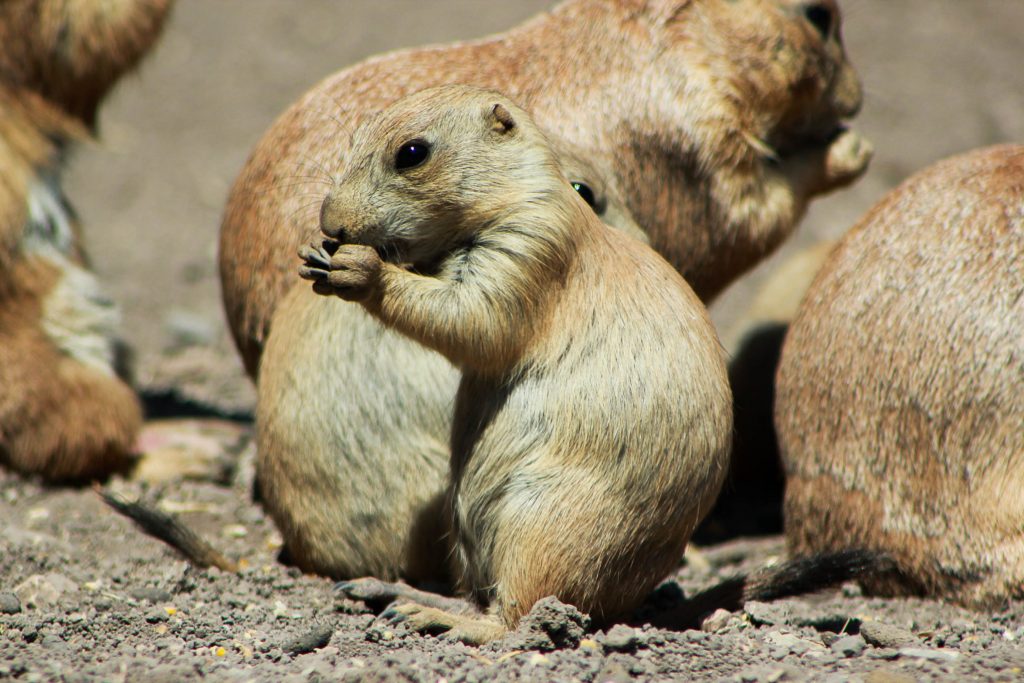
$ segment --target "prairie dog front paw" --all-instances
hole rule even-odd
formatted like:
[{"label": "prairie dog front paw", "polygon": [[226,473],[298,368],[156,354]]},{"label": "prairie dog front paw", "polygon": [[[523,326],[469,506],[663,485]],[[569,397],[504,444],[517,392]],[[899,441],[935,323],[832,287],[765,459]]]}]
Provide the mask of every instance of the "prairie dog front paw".
[{"label": "prairie dog front paw", "polygon": [[830,187],[838,187],[851,183],[862,175],[866,170],[873,155],[873,146],[869,141],[853,129],[842,132],[830,145],[826,159],[826,184]]},{"label": "prairie dog front paw", "polygon": [[382,264],[381,260],[376,250],[369,246],[348,244],[340,245],[331,239],[300,247],[299,256],[304,262],[299,269],[300,277],[313,282],[314,291],[320,294],[332,294],[351,301],[360,301],[366,298],[377,284]]}]

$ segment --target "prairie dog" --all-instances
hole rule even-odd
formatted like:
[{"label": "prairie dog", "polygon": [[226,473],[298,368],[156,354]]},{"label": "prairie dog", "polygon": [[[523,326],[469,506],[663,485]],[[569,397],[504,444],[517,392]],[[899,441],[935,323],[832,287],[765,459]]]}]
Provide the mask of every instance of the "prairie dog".
[{"label": "prairie dog", "polygon": [[[511,31],[479,41],[407,51],[377,57],[327,78],[287,111],[265,135],[235,183],[225,214],[220,241],[220,267],[227,318],[250,375],[257,379],[258,446],[265,502],[283,534],[289,558],[303,569],[342,578],[371,574],[416,578],[407,550],[428,502],[438,498],[447,465],[447,433],[458,376],[446,361],[388,330],[357,305],[318,297],[294,282],[293,254],[317,222],[317,211],[294,185],[293,178],[320,172],[328,186],[348,168],[353,128],[398,98],[425,87],[456,81],[500,89],[524,105],[553,141],[594,170],[610,199],[617,198],[663,256],[682,273],[705,302],[771,250],[791,232],[812,197],[855,181],[867,167],[871,145],[841,123],[858,112],[862,89],[840,41],[840,16],[835,3],[786,0],[571,0]],[[585,65],[588,78],[563,67],[569,63]]]},{"label": "prairie dog", "polygon": [[460,588],[490,607],[487,618],[464,617],[417,605],[399,607],[418,629],[452,628],[454,636],[476,644],[498,637],[544,596],[555,595],[604,621],[630,612],[678,564],[691,533],[716,496],[727,465],[732,430],[731,401],[721,346],[699,299],[674,269],[648,247],[602,224],[571,189],[543,135],[523,110],[498,93],[460,86],[431,88],[398,102],[355,133],[351,165],[323,205],[320,227],[328,239],[303,248],[302,277],[313,280],[315,291],[357,301],[388,326],[440,352],[462,370],[451,434],[450,507]]},{"label": "prairie dog", "polygon": [[[566,143],[605,174],[655,248],[681,272],[705,302],[775,248],[792,231],[811,198],[855,181],[865,171],[871,155],[870,144],[842,123],[860,110],[862,94],[859,80],[841,43],[841,17],[835,0],[569,0],[510,31],[477,41],[401,51],[373,58],[326,78],[283,114],[260,141],[232,188],[221,229],[220,266],[227,318],[248,370],[254,377],[276,305],[293,284],[292,254],[307,238],[318,209],[294,189],[294,178],[318,172],[327,184],[344,171],[354,127],[400,97],[431,86],[457,82],[500,89],[527,107],[543,130]],[[564,66],[568,60],[586,67],[588,78]]]},{"label": "prairie dog", "polygon": [[0,3],[0,464],[53,481],[79,481],[102,477],[132,463],[131,448],[142,419],[139,401],[119,375],[116,307],[105,294],[87,264],[74,214],[60,188],[60,173],[70,145],[90,135],[101,99],[121,75],[134,67],[157,38],[171,4],[170,0],[14,0]]},{"label": "prairie dog", "polygon": [[990,607],[1009,597],[1021,596],[1024,583],[1024,245],[1024,146],[1007,145],[979,150],[944,160],[914,175],[875,205],[839,243],[812,285],[786,337],[777,378],[775,421],[787,473],[785,524],[789,547],[798,554],[852,546],[887,551],[895,560],[900,572],[876,577],[865,585],[876,592],[935,595],[976,607]]}]

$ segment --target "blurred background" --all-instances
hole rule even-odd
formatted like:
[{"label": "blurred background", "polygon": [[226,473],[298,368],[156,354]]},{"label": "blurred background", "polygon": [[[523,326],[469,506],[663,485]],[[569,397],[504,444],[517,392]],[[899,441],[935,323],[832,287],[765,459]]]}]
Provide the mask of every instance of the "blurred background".
[{"label": "blurred background", "polygon": [[[556,3],[540,0],[505,3],[462,0],[180,0],[162,42],[136,76],[125,79],[101,111],[99,144],[78,150],[65,189],[81,215],[94,266],[124,310],[124,335],[135,349],[137,382],[151,391],[170,391],[230,411],[247,411],[255,396],[242,370],[222,317],[216,259],[219,222],[228,191],[252,147],[278,114],[314,84],[332,72],[374,54],[398,48],[477,37],[505,29]],[[1024,0],[841,0],[846,47],[865,84],[865,107],[855,124],[875,145],[875,158],[866,176],[854,187],[817,201],[787,247],[726,292],[711,309],[722,330],[729,326],[775,263],[799,246],[842,233],[889,188],[928,163],[967,149],[1024,138]]]}]

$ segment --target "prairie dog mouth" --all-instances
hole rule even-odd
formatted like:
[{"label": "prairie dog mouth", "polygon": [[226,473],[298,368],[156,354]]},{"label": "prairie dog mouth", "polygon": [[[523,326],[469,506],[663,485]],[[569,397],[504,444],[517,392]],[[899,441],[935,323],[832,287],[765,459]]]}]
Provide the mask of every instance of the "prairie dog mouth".
[{"label": "prairie dog mouth", "polygon": [[830,126],[809,127],[805,129],[788,131],[778,135],[771,145],[779,159],[783,159],[794,156],[802,152],[817,149],[827,148],[849,129],[848,125],[842,122],[837,122]]},{"label": "prairie dog mouth", "polygon": [[[405,251],[405,246],[402,241],[398,240],[392,242],[378,245],[367,245],[372,247],[383,261],[395,264],[400,264],[404,263],[403,258]],[[332,256],[336,253],[338,249],[346,243],[330,237],[324,237],[322,240],[322,249],[328,256]]]}]

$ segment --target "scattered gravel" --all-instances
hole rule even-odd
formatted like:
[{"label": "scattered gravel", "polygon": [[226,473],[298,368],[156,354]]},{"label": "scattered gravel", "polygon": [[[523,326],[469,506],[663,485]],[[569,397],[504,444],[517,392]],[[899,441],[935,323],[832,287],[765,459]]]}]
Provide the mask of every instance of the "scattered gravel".
[{"label": "scattered gravel", "polygon": [[[1024,679],[1024,603],[980,614],[932,600],[872,598],[854,588],[711,614],[698,632],[615,626],[597,633],[586,616],[556,601],[537,606],[516,632],[488,647],[474,648],[382,624],[360,603],[335,600],[330,580],[302,575],[275,562],[281,537],[251,500],[252,452],[249,448],[220,481],[169,482],[161,498],[220,550],[249,564],[240,574],[194,569],[106,508],[89,489],[46,489],[0,471],[0,679],[27,682],[245,680],[454,681],[855,681],[897,683],[924,680],[1003,681]],[[288,2],[224,0],[218,3],[180,2],[164,41],[136,78],[125,79],[101,114],[101,145],[78,150],[66,190],[82,216],[85,237],[101,277],[124,309],[126,334],[137,352],[137,381],[151,393],[216,406],[238,417],[253,409],[254,393],[223,326],[216,265],[216,228],[229,186],[262,130],[309,86],[339,67],[381,50],[469,37],[500,30],[553,3],[543,0],[491,4],[481,13],[474,1],[423,3],[395,17],[396,2],[305,0],[299,13]],[[1024,138],[1024,109],[1019,28],[1024,20],[1021,2],[984,3],[984,11],[962,0],[849,0],[843,38],[865,81],[865,112],[853,123],[873,140],[877,153],[869,174],[852,188],[813,203],[808,217],[780,256],[823,236],[836,236],[905,175],[938,158],[981,145]],[[681,567],[676,577],[688,595],[735,571],[759,566],[780,553],[782,542],[776,537],[703,549],[702,567]],[[728,290],[711,311],[720,324],[736,318],[766,267]],[[844,653],[857,642],[858,655]]]},{"label": "scattered gravel", "polygon": [[865,639],[859,635],[840,637],[831,644],[831,651],[836,654],[845,657],[856,657],[863,653],[867,645]]},{"label": "scattered gravel", "polygon": [[[552,598],[540,601],[512,634],[480,649],[417,633],[377,618],[358,602],[336,599],[330,580],[302,575],[275,562],[277,532],[250,499],[252,450],[248,450],[230,487],[194,481],[163,493],[186,522],[232,557],[244,558],[249,564],[240,574],[191,568],[161,544],[138,533],[132,524],[108,510],[90,490],[44,489],[0,472],[0,519],[23,519],[28,509],[44,501],[51,514],[34,522],[33,532],[68,541],[69,546],[38,544],[29,539],[7,546],[0,569],[0,679],[27,681],[119,679],[149,683],[204,677],[216,681],[268,680],[501,681],[513,680],[646,681],[681,679],[736,681],[865,680],[895,682],[926,679],[1008,680],[1024,669],[1024,604],[991,614],[972,613],[937,601],[844,596],[840,591],[771,603],[748,603],[741,612],[718,611],[705,621],[704,630],[676,632],[639,625],[616,624],[597,630],[585,614]],[[754,544],[746,556],[706,571],[681,567],[676,578],[688,595],[742,567],[760,566],[778,547]],[[245,519],[246,536],[222,535],[222,529]],[[137,495],[134,484],[121,482],[126,495]]]}]

